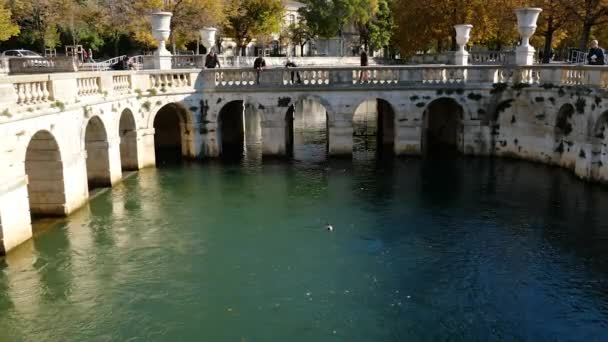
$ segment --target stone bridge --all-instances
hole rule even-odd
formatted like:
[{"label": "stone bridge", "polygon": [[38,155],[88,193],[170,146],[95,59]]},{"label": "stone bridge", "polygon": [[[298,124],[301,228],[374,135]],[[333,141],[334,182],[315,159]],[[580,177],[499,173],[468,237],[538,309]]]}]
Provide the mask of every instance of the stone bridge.
[{"label": "stone bridge", "polygon": [[378,128],[376,140],[396,156],[430,154],[452,149],[466,155],[505,156],[528,159],[571,169],[581,178],[603,181],[608,180],[608,161],[605,130],[608,120],[608,71],[600,67],[580,67],[552,65],[519,67],[501,66],[439,66],[325,67],[264,70],[259,76],[251,69],[90,72],[13,76],[0,77],[0,136],[2,140],[0,171],[0,254],[32,237],[31,217],[69,215],[88,201],[90,188],[111,186],[121,181],[124,171],[154,166],[158,150],[169,150],[187,158],[212,158],[227,154],[233,146],[243,145],[244,133],[254,125],[259,127],[263,156],[289,156],[293,145],[293,123],[295,115],[307,115],[300,103],[315,103],[325,111],[329,156],[351,156],[358,111],[363,103],[374,103]]}]

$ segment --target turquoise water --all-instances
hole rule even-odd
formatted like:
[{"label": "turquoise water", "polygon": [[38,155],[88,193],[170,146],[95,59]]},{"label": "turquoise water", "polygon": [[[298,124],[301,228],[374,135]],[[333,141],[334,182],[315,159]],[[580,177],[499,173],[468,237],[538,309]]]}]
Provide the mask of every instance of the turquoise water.
[{"label": "turquoise water", "polygon": [[[264,161],[258,159],[242,163],[194,163],[144,170],[92,200],[90,205],[65,220],[37,223],[38,236],[0,262],[0,341],[405,341],[428,340],[474,341],[519,340],[607,340],[608,320],[608,190],[576,180],[568,172],[523,162],[462,159],[442,162],[406,158],[387,162],[361,161],[300,162]],[[334,232],[325,231],[326,222],[334,225]]]}]

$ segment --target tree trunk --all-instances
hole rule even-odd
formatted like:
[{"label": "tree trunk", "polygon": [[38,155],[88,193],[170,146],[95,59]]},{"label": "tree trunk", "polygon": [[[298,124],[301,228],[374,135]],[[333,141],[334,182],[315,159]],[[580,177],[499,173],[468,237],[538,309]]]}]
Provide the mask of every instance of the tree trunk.
[{"label": "tree trunk", "polygon": [[588,21],[585,21],[583,25],[579,47],[582,51],[586,51],[589,42],[590,32],[593,25],[593,23]]},{"label": "tree trunk", "polygon": [[543,56],[542,63],[546,64],[550,63],[551,58],[552,46],[552,42],[554,31],[550,24],[545,34],[545,44],[543,52]]},{"label": "tree trunk", "polygon": [[175,35],[172,30],[171,34],[171,38],[172,52],[173,55],[177,55],[176,46],[176,40]]},{"label": "tree trunk", "polygon": [[114,43],[113,41],[114,55],[115,57],[119,56],[119,35],[115,34],[114,35]]}]

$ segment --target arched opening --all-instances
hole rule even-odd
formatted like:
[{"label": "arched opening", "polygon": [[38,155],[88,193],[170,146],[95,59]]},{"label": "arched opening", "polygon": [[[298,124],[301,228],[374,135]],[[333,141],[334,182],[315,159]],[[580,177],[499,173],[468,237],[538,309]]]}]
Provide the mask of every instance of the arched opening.
[{"label": "arched opening", "polygon": [[26,150],[25,163],[25,172],[28,177],[28,186],[27,186],[30,210],[32,217],[41,216],[60,216],[66,214],[65,209],[66,200],[64,184],[63,167],[60,150],[56,141],[50,132],[46,131],[38,131],[31,139]]},{"label": "arched opening", "polygon": [[571,133],[573,129],[572,122],[572,118],[576,108],[570,104],[563,104],[560,108],[556,117],[555,125],[554,129],[555,143],[555,152],[559,154],[563,153],[565,149],[564,139],[568,137]]},{"label": "arched opening", "polygon": [[378,155],[378,157],[392,155],[394,143],[394,112],[392,106],[386,101],[382,99],[375,99],[373,100],[368,100],[360,104],[355,111],[353,119],[353,152],[355,156],[361,155],[373,157]]},{"label": "arched opening", "polygon": [[463,109],[455,100],[448,98],[441,98],[431,102],[423,114],[422,149],[425,155],[453,155],[457,154],[461,151],[462,139],[462,125]]},{"label": "arched opening", "polygon": [[304,99],[290,105],[286,113],[286,143],[287,153],[295,159],[302,160],[323,160],[327,157],[328,139],[328,127],[327,110],[321,103],[313,99]]},{"label": "arched opening", "polygon": [[244,101],[240,100],[232,101],[223,106],[218,115],[218,137],[221,148],[221,156],[225,158],[240,158],[243,156],[245,140],[245,108]]},{"label": "arched opening", "polygon": [[156,165],[159,166],[169,163],[181,162],[183,154],[183,142],[185,134],[186,124],[186,110],[179,105],[174,103],[170,103],[162,107],[157,113],[154,119],[153,125],[155,132],[154,138]]},{"label": "arched opening", "polygon": [[596,122],[594,129],[593,134],[594,137],[603,141],[607,136],[608,132],[605,131],[608,127],[608,111],[603,112]]},{"label": "arched opening", "polygon": [[99,117],[95,116],[87,123],[85,134],[85,147],[87,156],[86,161],[88,185],[90,190],[97,187],[104,187],[111,186],[111,179],[109,161],[109,156],[107,135],[105,127],[103,123]]},{"label": "arched opening", "polygon": [[129,109],[125,109],[122,113],[120,118],[119,125],[120,147],[121,165],[123,170],[136,170],[140,167],[138,166],[137,139],[137,132],[135,120],[133,114]]}]

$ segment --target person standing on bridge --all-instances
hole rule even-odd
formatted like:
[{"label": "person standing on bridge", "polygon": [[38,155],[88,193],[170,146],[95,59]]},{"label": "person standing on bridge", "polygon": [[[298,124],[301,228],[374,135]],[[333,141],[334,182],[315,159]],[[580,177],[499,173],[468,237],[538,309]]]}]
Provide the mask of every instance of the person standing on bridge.
[{"label": "person standing on bridge", "polygon": [[263,70],[266,66],[266,64],[265,60],[261,54],[259,54],[257,58],[254,61],[254,68],[256,71],[256,82],[259,86],[260,82],[260,75]]},{"label": "person standing on bridge", "polygon": [[[360,63],[361,67],[367,67],[368,65],[368,57],[367,52],[364,48],[361,50],[360,59]],[[361,70],[360,72],[359,83],[362,83],[363,81],[367,82],[368,80],[368,70]]]},{"label": "person standing on bridge", "polygon": [[213,50],[211,50],[205,59],[205,67],[208,68],[219,68],[221,67],[218,56],[217,56]]},{"label": "person standing on bridge", "polygon": [[599,47],[598,42],[597,40],[592,40],[591,43],[591,47],[588,53],[587,59],[589,65],[605,65],[605,56],[604,51],[603,49]]}]

